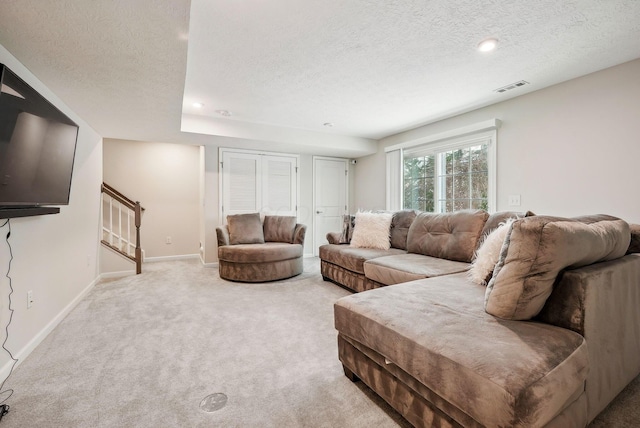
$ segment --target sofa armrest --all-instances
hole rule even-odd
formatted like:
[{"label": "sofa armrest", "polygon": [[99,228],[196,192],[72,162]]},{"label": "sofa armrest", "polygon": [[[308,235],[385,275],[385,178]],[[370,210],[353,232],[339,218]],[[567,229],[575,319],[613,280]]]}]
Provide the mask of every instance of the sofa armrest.
[{"label": "sofa armrest", "polygon": [[296,224],[296,226],[294,232],[294,236],[293,243],[295,244],[299,244],[303,246],[304,246],[304,242],[306,231],[306,225],[302,224]]},{"label": "sofa armrest", "polygon": [[626,385],[640,373],[640,281],[640,254],[631,254],[618,259],[594,264],[561,272],[552,292],[537,320],[578,332],[585,338],[589,352],[590,368],[586,383],[589,422],[593,419]]},{"label": "sofa armrest", "polygon": [[329,244],[342,244],[341,240],[342,234],[339,232],[331,232],[327,233],[326,238]]},{"label": "sofa armrest", "polygon": [[217,239],[218,247],[230,245],[230,240],[229,236],[228,227],[225,225],[216,228]]}]

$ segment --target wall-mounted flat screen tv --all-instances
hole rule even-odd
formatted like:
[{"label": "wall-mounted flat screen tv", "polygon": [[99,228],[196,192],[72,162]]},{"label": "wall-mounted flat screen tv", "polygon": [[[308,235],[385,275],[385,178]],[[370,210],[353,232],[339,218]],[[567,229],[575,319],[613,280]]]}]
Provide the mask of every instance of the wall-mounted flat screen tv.
[{"label": "wall-mounted flat screen tv", "polygon": [[78,125],[70,119],[30,86],[5,66],[0,63],[0,207],[31,207],[68,204],[78,132]]}]

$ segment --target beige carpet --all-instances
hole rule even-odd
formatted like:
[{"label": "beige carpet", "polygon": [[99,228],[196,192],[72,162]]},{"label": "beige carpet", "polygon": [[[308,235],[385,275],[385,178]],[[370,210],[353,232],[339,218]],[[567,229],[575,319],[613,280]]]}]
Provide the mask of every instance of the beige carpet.
[{"label": "beige carpet", "polygon": [[[216,269],[202,267],[197,260],[145,264],[143,274],[100,283],[15,371],[4,386],[16,390],[8,402],[12,408],[0,425],[8,427],[401,427],[408,426],[395,412],[360,383],[351,383],[343,374],[337,356],[336,333],[333,327],[333,301],[350,293],[333,284],[321,281],[318,259],[306,259],[304,274],[293,279],[265,284],[239,284],[220,280]],[[639,420],[640,390],[637,379],[593,425],[598,427],[637,426]],[[211,393],[224,393],[229,397],[226,406],[212,414],[199,409],[200,400]]]}]

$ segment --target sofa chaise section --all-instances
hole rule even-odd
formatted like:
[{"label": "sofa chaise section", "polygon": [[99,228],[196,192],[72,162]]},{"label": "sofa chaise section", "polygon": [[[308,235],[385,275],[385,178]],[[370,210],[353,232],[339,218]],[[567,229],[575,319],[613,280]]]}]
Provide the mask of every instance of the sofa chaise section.
[{"label": "sofa chaise section", "polygon": [[[483,309],[484,287],[471,283],[464,273],[406,283],[341,299],[335,306],[336,327],[346,341],[362,345],[384,357],[386,366],[393,365],[405,372],[439,397],[446,413],[463,412],[482,427],[519,426],[524,427],[543,426],[582,396],[588,369],[588,355],[586,343],[581,335],[563,328],[536,322],[502,321],[488,314]],[[581,424],[587,424],[585,413]]]}]

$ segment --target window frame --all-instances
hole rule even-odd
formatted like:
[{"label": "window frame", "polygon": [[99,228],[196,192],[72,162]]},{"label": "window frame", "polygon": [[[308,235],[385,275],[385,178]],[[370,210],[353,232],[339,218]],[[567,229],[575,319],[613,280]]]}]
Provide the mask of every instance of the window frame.
[{"label": "window frame", "polygon": [[[498,118],[435,135],[425,137],[384,148],[387,155],[387,209],[392,210],[404,209],[404,157],[415,157],[439,154],[448,151],[471,147],[487,143],[488,191],[487,198],[488,212],[495,212],[497,208],[497,130],[501,124]],[[436,210],[440,209],[437,197],[437,192],[440,185],[436,183],[434,206]],[[439,179],[436,169],[435,182]]]}]

